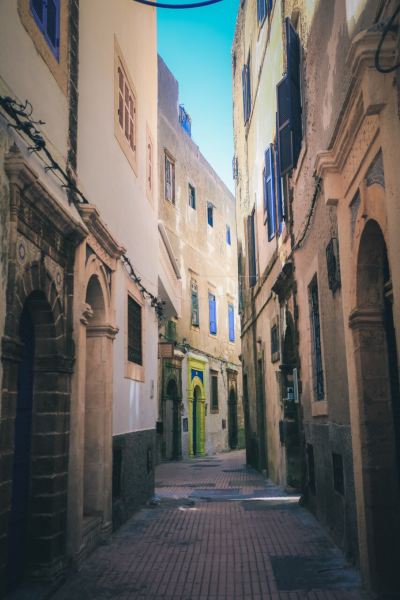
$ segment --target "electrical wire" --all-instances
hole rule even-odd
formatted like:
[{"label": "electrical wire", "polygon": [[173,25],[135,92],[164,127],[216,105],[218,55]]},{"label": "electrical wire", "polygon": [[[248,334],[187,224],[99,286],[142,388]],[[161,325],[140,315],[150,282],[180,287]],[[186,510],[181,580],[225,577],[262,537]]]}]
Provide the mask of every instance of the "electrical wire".
[{"label": "electrical wire", "polygon": [[378,45],[375,55],[375,68],[381,73],[385,74],[390,73],[394,71],[400,67],[400,62],[390,67],[382,67],[380,63],[380,53],[384,42],[389,31],[393,30],[392,26],[395,19],[400,10],[400,4],[399,4],[393,14],[387,22],[383,29],[381,38]]},{"label": "electrical wire", "polygon": [[175,9],[184,9],[201,8],[214,4],[224,1],[222,0],[204,0],[197,2],[186,4],[172,4],[161,2],[154,1],[150,0],[134,0],[135,2],[146,5],[152,7],[158,8]]}]

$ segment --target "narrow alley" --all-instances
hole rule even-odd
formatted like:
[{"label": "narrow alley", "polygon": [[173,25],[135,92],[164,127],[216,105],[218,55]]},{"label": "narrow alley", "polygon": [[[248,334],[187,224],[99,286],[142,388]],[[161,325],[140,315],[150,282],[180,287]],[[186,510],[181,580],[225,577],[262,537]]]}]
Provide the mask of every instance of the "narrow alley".
[{"label": "narrow alley", "polygon": [[315,600],[341,599],[354,600],[364,598],[356,571],[348,566],[339,550],[334,546],[312,515],[298,504],[299,497],[288,495],[250,467],[246,467],[244,451],[236,451],[211,457],[160,464],[156,472],[156,499],[133,517],[111,537],[110,541],[98,548],[75,575],[55,595],[55,600],[88,599],[104,600],[175,599],[195,600],[206,599],[213,600],[268,599],[293,600],[304,598]]}]

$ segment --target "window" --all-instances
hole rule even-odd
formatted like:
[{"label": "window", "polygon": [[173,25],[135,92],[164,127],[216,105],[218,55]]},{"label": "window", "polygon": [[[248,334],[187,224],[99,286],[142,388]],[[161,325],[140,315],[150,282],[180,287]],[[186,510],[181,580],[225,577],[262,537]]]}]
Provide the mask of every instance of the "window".
[{"label": "window", "polygon": [[329,287],[333,294],[334,294],[341,285],[340,263],[339,260],[339,246],[337,238],[331,238],[331,239],[326,248],[326,253],[327,267]]},{"label": "window", "polygon": [[333,480],[334,490],[340,494],[344,496],[344,479],[343,460],[342,455],[336,453],[332,453]]},{"label": "window", "polygon": [[250,288],[254,286],[257,280],[256,253],[255,225],[255,211],[253,208],[252,214],[248,217],[247,222],[247,236],[248,250],[249,272],[249,282]]},{"label": "window", "polygon": [[118,116],[119,124],[132,151],[136,152],[135,137],[136,134],[135,127],[136,100],[130,87],[125,73],[121,63],[118,68],[118,80],[119,84],[118,103]]},{"label": "window", "polygon": [[276,232],[276,206],[275,183],[274,151],[272,144],[270,144],[265,153],[264,178],[264,219],[267,223],[268,238],[269,242],[274,236]]},{"label": "window", "polygon": [[232,175],[234,180],[237,181],[238,179],[238,160],[237,156],[234,156],[232,160]]},{"label": "window", "polygon": [[148,195],[151,200],[153,188],[153,147],[151,138],[149,133],[147,130],[147,142],[146,149],[147,153],[146,168],[146,183]]},{"label": "window", "polygon": [[165,152],[165,199],[171,203],[175,204],[175,163],[173,159]]},{"label": "window", "polygon": [[143,365],[142,354],[142,307],[130,296],[128,296],[128,361],[139,365]]},{"label": "window", "polygon": [[280,359],[279,337],[279,328],[277,323],[272,326],[271,331],[271,362],[275,362]]},{"label": "window", "polygon": [[31,12],[40,30],[43,34],[49,47],[57,61],[59,60],[60,45],[59,41],[60,35],[60,0],[31,0],[30,3]]},{"label": "window", "polygon": [[211,412],[215,413],[219,411],[218,394],[218,372],[216,371],[210,370],[210,393],[211,391],[210,408]]},{"label": "window", "polygon": [[179,122],[188,135],[191,137],[191,118],[189,114],[185,110],[183,105],[179,105]]},{"label": "window", "polygon": [[309,286],[309,295],[311,320],[312,342],[314,381],[314,387],[317,401],[324,399],[324,382],[322,358],[322,354],[320,328],[320,314],[319,309],[318,286],[317,278],[315,276]]},{"label": "window", "polygon": [[136,97],[132,81],[129,75],[127,66],[116,39],[115,40],[115,106],[114,127],[115,135],[121,148],[132,168],[136,172],[136,160],[137,110]]},{"label": "window", "polygon": [[217,325],[216,304],[216,300],[215,295],[210,292],[209,292],[208,296],[209,302],[209,330],[210,334],[216,335],[217,331]]},{"label": "window", "polygon": [[288,16],[285,21],[286,33],[287,72],[277,85],[278,125],[278,146],[280,169],[280,174],[284,174],[296,166],[300,152],[302,139],[302,114],[300,80],[300,42],[299,37],[292,24]]},{"label": "window", "polygon": [[231,232],[230,227],[228,224],[226,227],[226,243],[229,245],[231,245]]},{"label": "window", "polygon": [[196,209],[196,191],[194,186],[193,186],[189,183],[188,187],[189,193],[189,205],[192,209]]},{"label": "window", "polygon": [[207,221],[209,226],[213,227],[213,213],[214,207],[212,203],[208,203],[207,206]]},{"label": "window", "polygon": [[234,319],[235,321],[234,312],[234,308],[233,304],[228,304],[228,321],[229,337],[229,341],[234,343],[235,339],[235,328]]},{"label": "window", "polygon": [[251,92],[250,69],[250,56],[246,65],[244,65],[242,71],[242,81],[243,103],[243,111],[244,121],[245,125],[248,121],[251,113]]},{"label": "window", "polygon": [[198,289],[198,285],[193,279],[191,282],[191,322],[192,326],[199,327],[199,308]]},{"label": "window", "polygon": [[168,341],[176,341],[177,339],[176,326],[176,322],[170,320],[166,322],[165,329],[165,336]]}]

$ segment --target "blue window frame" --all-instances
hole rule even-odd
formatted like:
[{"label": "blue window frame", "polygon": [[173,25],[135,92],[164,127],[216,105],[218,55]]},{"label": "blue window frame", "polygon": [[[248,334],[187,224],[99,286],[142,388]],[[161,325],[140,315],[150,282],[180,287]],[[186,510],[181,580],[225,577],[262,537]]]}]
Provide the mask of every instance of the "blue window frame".
[{"label": "blue window frame", "polygon": [[251,112],[251,94],[250,71],[250,57],[248,61],[243,67],[242,72],[242,80],[243,102],[243,109],[244,123],[246,124],[249,119]]},{"label": "blue window frame", "polygon": [[234,316],[234,307],[232,304],[228,304],[228,317],[229,335],[229,339],[230,343],[235,341],[235,337]]},{"label": "blue window frame", "polygon": [[226,227],[226,243],[229,245],[231,245],[231,232],[230,227],[228,224]]},{"label": "blue window frame", "polygon": [[267,223],[268,241],[272,240],[276,232],[276,205],[275,182],[274,149],[273,145],[271,143],[265,152],[264,181],[264,209],[265,219]]},{"label": "blue window frame", "polygon": [[214,208],[212,203],[208,203],[207,206],[207,221],[209,226],[213,227],[213,208]]},{"label": "blue window frame", "polygon": [[59,60],[60,38],[60,0],[30,0],[30,8],[33,16],[40,30],[43,34],[46,40],[48,45],[56,59]]},{"label": "blue window frame", "polygon": [[209,292],[208,296],[209,302],[209,330],[211,334],[216,335],[217,331],[217,325],[216,304],[216,300],[215,295],[210,292]]},{"label": "blue window frame", "polygon": [[300,81],[300,39],[288,16],[285,21],[286,35],[287,72],[277,85],[278,125],[278,145],[280,168],[281,176],[297,165],[297,161],[300,153],[302,138],[302,116]]}]

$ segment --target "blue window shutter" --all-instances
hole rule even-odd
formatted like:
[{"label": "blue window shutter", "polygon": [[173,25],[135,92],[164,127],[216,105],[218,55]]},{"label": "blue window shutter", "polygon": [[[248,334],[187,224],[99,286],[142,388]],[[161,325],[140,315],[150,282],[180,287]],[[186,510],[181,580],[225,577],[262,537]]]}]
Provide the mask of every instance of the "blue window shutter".
[{"label": "blue window shutter", "polygon": [[226,241],[228,245],[231,245],[231,233],[230,228],[227,224],[226,231]]},{"label": "blue window shutter", "polygon": [[282,186],[282,178],[280,174],[279,153],[279,147],[278,124],[278,116],[276,113],[277,130],[276,141],[277,145],[276,158],[276,174],[277,200],[277,208],[278,220],[279,234],[282,233],[283,227],[283,223],[285,219],[285,211],[284,198]]},{"label": "blue window shutter", "polygon": [[302,135],[302,130],[300,76],[300,39],[288,16],[285,21],[286,29],[287,53],[287,59],[288,75],[290,82],[291,97],[292,117],[293,151],[294,166],[296,166],[301,147]]},{"label": "blue window shutter", "polygon": [[278,145],[280,169],[280,174],[282,175],[292,169],[294,164],[293,157],[292,132],[291,129],[292,116],[291,105],[290,82],[287,73],[277,85],[278,126]]},{"label": "blue window shutter", "polygon": [[276,232],[276,205],[275,192],[274,159],[274,154],[273,145],[271,144],[267,149],[265,153],[264,185],[264,205],[267,215],[267,219],[268,241],[272,240]]},{"label": "blue window shutter", "polygon": [[257,0],[257,9],[258,21],[259,23],[263,22],[267,12],[267,8],[266,4],[267,0]]},{"label": "blue window shutter", "polygon": [[234,308],[232,304],[228,304],[228,311],[229,331],[229,339],[230,343],[235,341],[234,320]]},{"label": "blue window shutter", "polygon": [[209,293],[209,323],[210,333],[212,334],[216,334],[217,332],[216,311],[216,300],[214,295],[213,294]]}]

